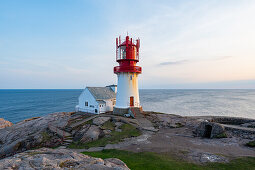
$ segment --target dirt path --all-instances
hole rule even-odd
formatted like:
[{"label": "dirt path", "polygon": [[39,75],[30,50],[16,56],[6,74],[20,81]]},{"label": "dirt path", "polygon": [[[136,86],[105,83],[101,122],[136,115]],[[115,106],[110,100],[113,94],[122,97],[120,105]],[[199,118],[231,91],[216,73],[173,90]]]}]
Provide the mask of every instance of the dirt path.
[{"label": "dirt path", "polygon": [[199,155],[207,154],[220,155],[225,157],[226,159],[239,157],[244,156],[250,156],[255,157],[255,149],[244,146],[243,141],[242,142],[235,138],[210,139],[206,139],[192,136],[192,132],[187,128],[183,127],[184,128],[161,129],[150,137],[148,138],[148,142],[141,144],[125,146],[120,148],[121,149],[136,152],[152,152],[161,153],[165,152],[180,156],[182,158],[197,162],[201,162],[200,160],[196,160]]}]

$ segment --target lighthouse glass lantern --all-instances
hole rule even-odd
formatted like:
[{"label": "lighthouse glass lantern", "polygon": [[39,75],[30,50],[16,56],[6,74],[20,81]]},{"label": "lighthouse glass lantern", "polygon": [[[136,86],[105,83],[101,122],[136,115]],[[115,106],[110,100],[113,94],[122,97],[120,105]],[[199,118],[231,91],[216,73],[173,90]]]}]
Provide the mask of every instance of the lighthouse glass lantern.
[{"label": "lighthouse glass lantern", "polygon": [[114,113],[120,114],[124,114],[127,113],[129,108],[132,107],[141,107],[140,104],[139,98],[138,83],[138,75],[142,73],[140,72],[142,71],[141,67],[136,65],[139,60],[139,54],[140,40],[138,39],[134,41],[133,39],[128,36],[126,36],[125,41],[123,42],[122,43],[120,37],[116,39],[116,60],[119,64],[119,66],[114,67],[114,73],[117,74],[118,80],[117,90],[116,103],[114,110]]}]

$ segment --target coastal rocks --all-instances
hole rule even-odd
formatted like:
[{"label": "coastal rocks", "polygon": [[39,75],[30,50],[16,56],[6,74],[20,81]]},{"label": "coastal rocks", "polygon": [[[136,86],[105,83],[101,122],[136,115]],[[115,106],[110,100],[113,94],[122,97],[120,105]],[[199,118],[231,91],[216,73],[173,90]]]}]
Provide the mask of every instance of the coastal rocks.
[{"label": "coastal rocks", "polygon": [[93,120],[93,124],[97,125],[101,125],[108,121],[109,119],[110,121],[110,117],[98,117],[94,119]]},{"label": "coastal rocks", "polygon": [[224,163],[229,161],[228,158],[227,158],[223,156],[217,155],[211,153],[195,152],[197,151],[193,152],[192,152],[187,155],[189,159],[195,162],[200,163],[208,163],[219,162]]},{"label": "coastal rocks", "polygon": [[85,125],[81,127],[82,128],[74,133],[74,139],[73,137],[74,141],[79,141],[84,135],[90,127],[92,125],[88,124],[85,124]]},{"label": "coastal rocks", "polygon": [[92,125],[91,125],[89,129],[87,131],[83,136],[81,140],[81,142],[85,143],[88,142],[92,141],[97,140],[102,132],[102,131],[98,126]]},{"label": "coastal rocks", "polygon": [[255,122],[251,122],[247,123],[241,124],[242,127],[253,128],[255,128]]},{"label": "coastal rocks", "polygon": [[146,118],[151,121],[154,125],[155,127],[160,128],[177,128],[185,126],[186,122],[185,118],[184,118],[180,116],[168,114],[162,114],[158,113],[154,114],[150,114],[146,113],[148,114]]},{"label": "coastal rocks", "polygon": [[14,156],[10,157],[0,160],[0,169],[86,169],[90,170],[101,169],[110,169],[127,170],[129,169],[124,162],[118,159],[114,158],[109,158],[104,160],[100,158],[96,158],[64,149],[54,149],[42,148],[40,149],[28,151],[14,155]]},{"label": "coastal rocks", "polygon": [[215,122],[223,124],[239,125],[247,123],[254,122],[254,119],[243,118],[239,117],[219,117],[215,116],[217,117],[212,117],[212,121]]},{"label": "coastal rocks", "polygon": [[226,137],[225,134],[225,130],[224,126],[220,125],[222,124],[212,122],[204,121],[200,123],[197,127],[194,132],[197,136],[201,137],[212,138],[217,138]]},{"label": "coastal rocks", "polygon": [[23,152],[23,151],[37,147],[46,146],[51,147],[55,146],[60,143],[60,137],[59,139],[57,135],[50,135],[50,133],[48,133],[48,127],[51,123],[52,124],[57,127],[61,127],[67,122],[69,117],[68,113],[63,112],[59,113],[56,113],[50,114],[44,117],[39,118],[27,121],[23,121],[13,125],[14,126],[7,127],[3,129],[0,129],[0,158],[4,157],[9,156],[18,152]]},{"label": "coastal rocks", "polygon": [[0,118],[0,129],[14,125],[12,123],[8,121],[3,119],[4,118]]}]

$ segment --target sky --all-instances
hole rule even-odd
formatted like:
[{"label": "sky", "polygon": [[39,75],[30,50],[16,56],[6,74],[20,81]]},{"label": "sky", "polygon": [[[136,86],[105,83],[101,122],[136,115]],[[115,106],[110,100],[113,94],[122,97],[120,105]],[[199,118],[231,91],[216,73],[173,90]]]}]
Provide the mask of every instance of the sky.
[{"label": "sky", "polygon": [[113,67],[118,65],[115,60],[115,38],[119,36],[125,37],[127,33],[131,37],[141,39],[140,58],[139,64],[143,70],[139,78],[139,88],[145,88],[198,89],[202,88],[218,89],[255,88],[255,0],[183,0],[179,1],[173,0],[37,0],[0,0],[0,89],[80,89],[89,86],[103,86],[117,83],[117,77],[113,72]]}]

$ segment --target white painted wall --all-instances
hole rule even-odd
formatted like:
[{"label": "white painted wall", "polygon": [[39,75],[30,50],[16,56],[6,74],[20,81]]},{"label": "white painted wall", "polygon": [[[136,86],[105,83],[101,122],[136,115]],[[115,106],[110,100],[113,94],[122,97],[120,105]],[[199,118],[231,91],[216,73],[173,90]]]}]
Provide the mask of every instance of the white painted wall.
[{"label": "white painted wall", "polygon": [[104,107],[99,107],[99,109],[100,113],[104,113],[108,110],[106,110],[106,105],[104,104],[99,104]]},{"label": "white painted wall", "polygon": [[[96,113],[99,114],[99,109],[98,104],[94,97],[87,88],[81,93],[80,97],[79,95],[78,111],[93,113],[95,113],[95,109],[97,109],[98,112]],[[88,106],[86,108],[85,104],[86,100],[88,102]],[[92,105],[94,106],[94,108],[89,106]]]},{"label": "white painted wall", "polygon": [[118,76],[118,86],[117,84],[118,89],[116,99],[116,106],[114,107],[121,108],[129,108],[130,106],[130,97],[133,96],[134,96],[134,106],[136,107],[140,107],[139,95],[138,86],[138,74],[136,73],[120,73],[116,76]]},{"label": "white painted wall", "polygon": [[113,101],[115,99],[108,99],[103,101],[107,102],[106,103],[106,111],[113,111],[113,106],[114,108]]},{"label": "white painted wall", "polygon": [[[106,104],[100,104],[96,101],[94,97],[87,88],[80,94],[78,101],[79,100],[78,104],[75,108],[76,111],[87,112],[97,114],[102,113],[104,113],[108,111],[113,111],[113,106],[114,108],[113,102],[117,99],[112,99],[102,100],[106,102]],[[88,102],[88,106],[86,108],[85,104],[86,100]],[[99,112],[95,113],[95,108]],[[99,105],[103,105],[103,107],[99,107]],[[94,106],[94,108],[89,106],[92,105]]]}]

